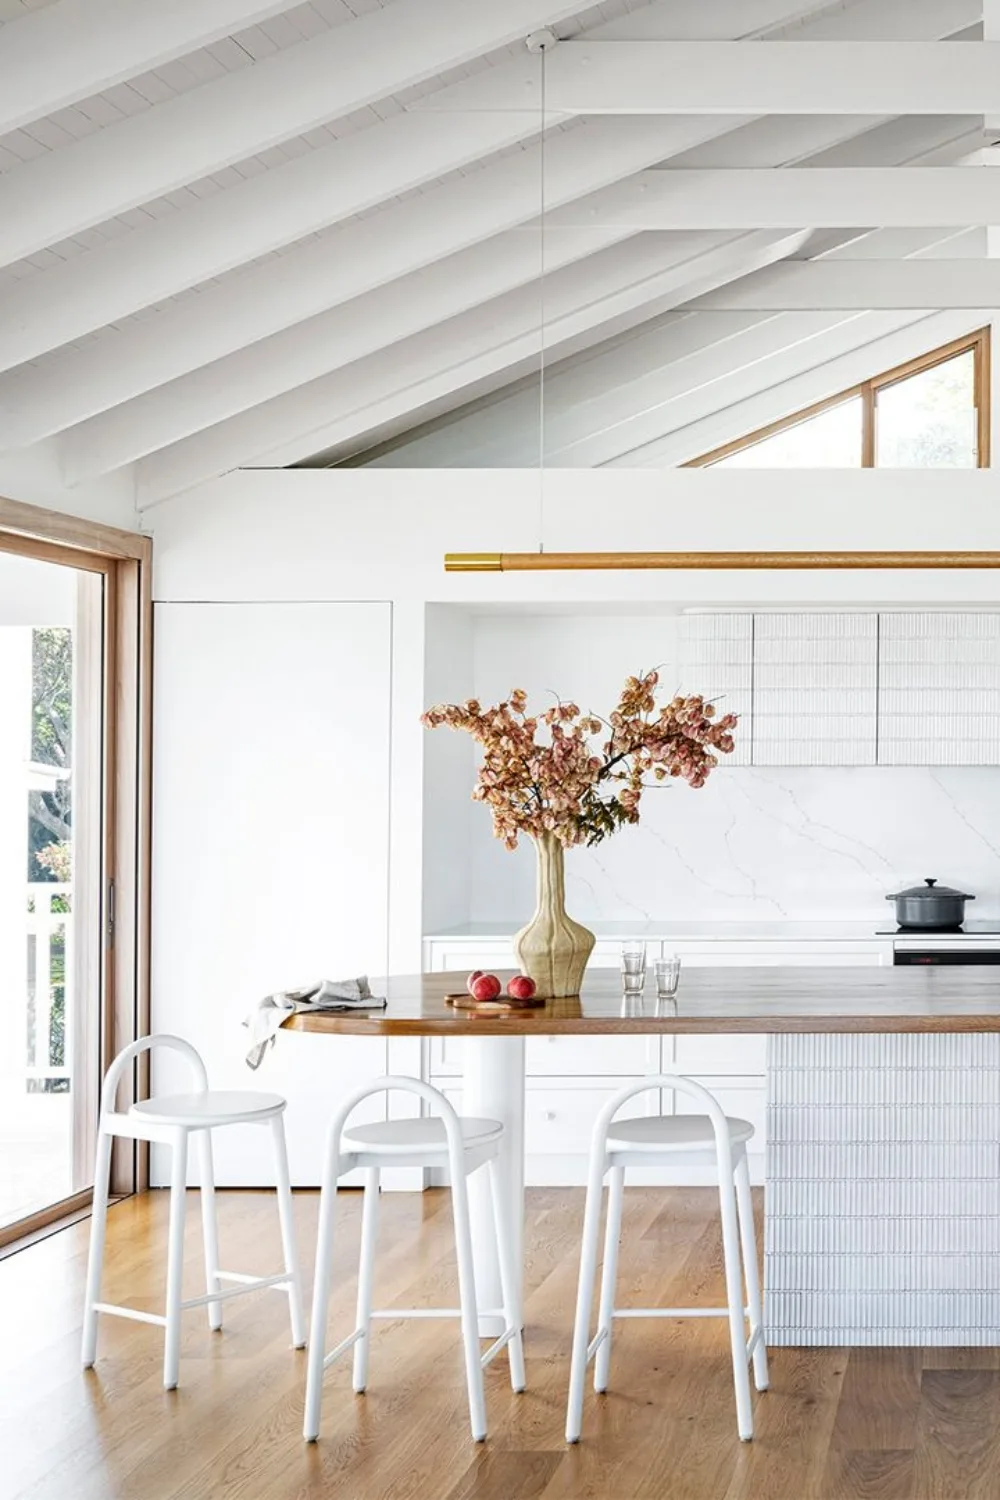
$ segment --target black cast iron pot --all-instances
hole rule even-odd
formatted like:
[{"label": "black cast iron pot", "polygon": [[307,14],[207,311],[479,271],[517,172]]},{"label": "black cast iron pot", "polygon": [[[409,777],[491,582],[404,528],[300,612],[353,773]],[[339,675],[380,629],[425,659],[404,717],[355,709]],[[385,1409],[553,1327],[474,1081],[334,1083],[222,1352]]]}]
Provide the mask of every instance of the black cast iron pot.
[{"label": "black cast iron pot", "polygon": [[895,903],[897,924],[901,927],[917,930],[940,930],[960,927],[964,920],[966,902],[976,897],[946,886],[938,886],[935,879],[927,878],[922,886],[914,886],[885,898]]}]

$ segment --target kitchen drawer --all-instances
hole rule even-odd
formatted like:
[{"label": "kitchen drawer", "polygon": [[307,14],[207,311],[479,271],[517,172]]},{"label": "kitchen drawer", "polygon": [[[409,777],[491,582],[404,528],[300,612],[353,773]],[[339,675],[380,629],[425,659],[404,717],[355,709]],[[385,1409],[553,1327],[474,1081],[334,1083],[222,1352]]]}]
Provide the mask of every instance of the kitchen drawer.
[{"label": "kitchen drawer", "polygon": [[[754,1034],[702,1034],[698,1033],[663,1037],[663,1067],[668,1070],[672,1067],[679,1072],[693,1076],[703,1074],[728,1075],[764,1075],[766,1070],[766,1036]],[[669,1053],[673,1041],[673,1059]]]},{"label": "kitchen drawer", "polygon": [[[542,1156],[585,1155],[589,1153],[594,1124],[601,1109],[626,1080],[616,1080],[614,1085],[594,1083],[587,1087],[566,1087],[550,1086],[527,1089],[525,1107],[525,1154]],[[632,1101],[625,1108],[630,1114],[656,1114],[660,1106],[659,1091],[651,1090]]]},{"label": "kitchen drawer", "polygon": [[[604,1036],[596,1037],[543,1035],[526,1039],[526,1077],[599,1076],[615,1076],[630,1077],[658,1071],[660,1064],[660,1039],[656,1036]],[[429,1072],[432,1079],[462,1074],[462,1037],[430,1038],[429,1053]]]},{"label": "kitchen drawer", "polygon": [[575,1075],[596,1076],[609,1075],[638,1076],[660,1070],[660,1044],[658,1036],[548,1036],[528,1037],[526,1041],[526,1077]]}]

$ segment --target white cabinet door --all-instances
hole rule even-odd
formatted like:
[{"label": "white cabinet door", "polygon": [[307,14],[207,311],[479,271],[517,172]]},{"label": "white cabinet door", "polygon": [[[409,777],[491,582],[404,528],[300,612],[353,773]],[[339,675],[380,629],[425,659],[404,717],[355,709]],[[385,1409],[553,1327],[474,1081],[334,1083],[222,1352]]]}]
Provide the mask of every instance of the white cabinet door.
[{"label": "white cabinet door", "polygon": [[[326,1123],[344,1089],[386,1070],[385,1040],[283,1034],[256,1075],[246,1070],[243,1018],[261,996],[323,977],[386,973],[391,608],[385,604],[158,604],[155,622],[155,660],[152,1029],[178,1033],[200,1049],[214,1086],[273,1089],[285,1094],[293,1182],[317,1184]],[[255,1184],[273,1181],[268,1136],[251,1128],[218,1133],[215,1167],[220,1184]],[[184,1087],[173,1058],[155,1064],[157,1088]]]},{"label": "white cabinet door", "polygon": [[983,612],[941,613],[883,613],[880,620],[879,761],[882,765],[1000,765],[1000,615]]},{"label": "white cabinet door", "polygon": [[754,615],[752,761],[757,766],[874,765],[876,758],[876,715],[878,616],[874,613],[832,613],[786,612]]}]

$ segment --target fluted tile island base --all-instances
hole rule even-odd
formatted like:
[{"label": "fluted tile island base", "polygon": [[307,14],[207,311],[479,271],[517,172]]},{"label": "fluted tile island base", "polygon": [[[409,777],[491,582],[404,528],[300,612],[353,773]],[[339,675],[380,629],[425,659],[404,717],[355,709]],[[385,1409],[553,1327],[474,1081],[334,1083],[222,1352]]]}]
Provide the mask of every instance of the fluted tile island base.
[{"label": "fluted tile island base", "polygon": [[[768,1133],[765,1199],[765,1312],[768,1341],[776,1345],[1000,1345],[1000,970],[993,967],[864,968],[704,968],[683,972],[675,1003],[623,1003],[618,975],[588,971],[581,996],[549,1001],[539,1010],[481,1015],[448,1007],[444,995],[463,986],[464,974],[432,973],[375,981],[389,998],[385,1011],[293,1015],[286,1024],[289,1031],[464,1038],[463,1108],[502,1120],[507,1128],[499,1164],[519,1223],[523,1221],[525,1038],[564,1035],[755,1033],[768,1035]],[[477,1290],[483,1310],[497,1307],[500,1289],[488,1201],[472,1199]],[[498,1332],[484,1311],[483,1334]]]},{"label": "fluted tile island base", "polygon": [[765,1261],[767,1338],[773,1345],[1000,1345],[1000,1038],[995,1034],[924,1033],[909,1035],[772,1035],[768,1040],[768,1124]]}]

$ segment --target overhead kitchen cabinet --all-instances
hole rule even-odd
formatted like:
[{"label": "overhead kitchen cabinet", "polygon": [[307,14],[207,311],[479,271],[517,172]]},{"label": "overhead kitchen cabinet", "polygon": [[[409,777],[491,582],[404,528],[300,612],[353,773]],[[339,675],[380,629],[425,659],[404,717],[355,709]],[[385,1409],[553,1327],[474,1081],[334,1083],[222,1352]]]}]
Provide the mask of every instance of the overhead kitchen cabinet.
[{"label": "overhead kitchen cabinet", "polygon": [[889,612],[880,615],[879,668],[878,764],[899,766],[1000,765],[1000,613],[970,612]]}]

